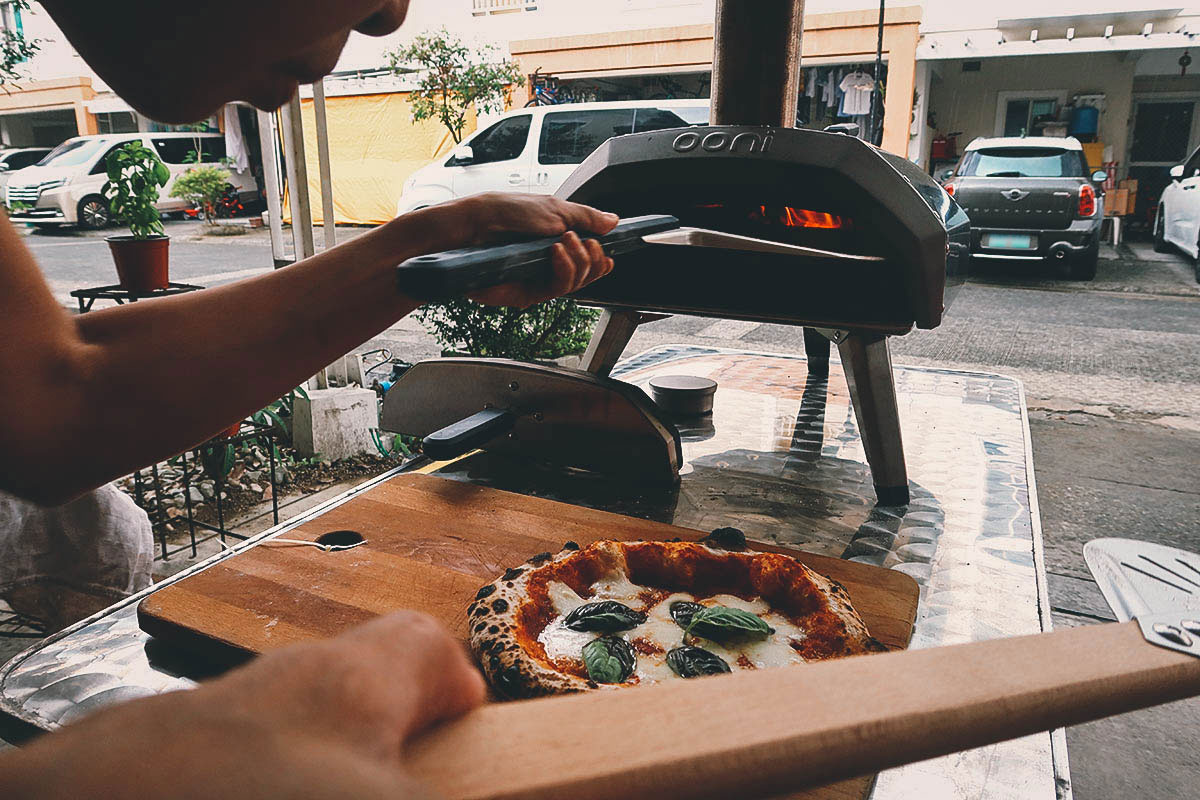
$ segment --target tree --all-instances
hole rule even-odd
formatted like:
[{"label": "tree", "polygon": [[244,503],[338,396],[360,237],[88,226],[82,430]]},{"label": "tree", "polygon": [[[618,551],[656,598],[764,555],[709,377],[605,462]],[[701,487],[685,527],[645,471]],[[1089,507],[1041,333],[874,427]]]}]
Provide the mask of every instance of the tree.
[{"label": "tree", "polygon": [[40,50],[40,40],[26,38],[23,33],[21,21],[21,14],[30,10],[28,0],[10,0],[9,4],[15,24],[15,30],[4,29],[0,31],[0,86],[17,81],[22,77],[18,65],[28,61]]},{"label": "tree", "polygon": [[414,121],[438,120],[447,130],[456,144],[461,142],[469,111],[474,108],[477,113],[498,112],[504,109],[509,86],[525,83],[518,64],[502,57],[495,46],[487,45],[473,50],[444,28],[438,31],[419,35],[408,45],[387,53],[392,70],[398,74],[412,72],[414,67],[420,72],[417,88],[411,92],[409,100]]},{"label": "tree", "polygon": [[[399,74],[417,69],[421,73],[417,87],[410,95],[413,119],[418,122],[432,119],[441,122],[456,143],[461,143],[469,111],[496,112],[504,110],[509,86],[524,84],[519,65],[502,57],[492,45],[473,50],[444,29],[417,36],[410,45],[388,53],[392,69]],[[462,351],[475,356],[512,358],[522,360],[551,359],[583,350],[598,312],[580,307],[571,300],[559,299],[524,309],[488,307],[463,299],[421,308],[416,315],[446,350]]]}]

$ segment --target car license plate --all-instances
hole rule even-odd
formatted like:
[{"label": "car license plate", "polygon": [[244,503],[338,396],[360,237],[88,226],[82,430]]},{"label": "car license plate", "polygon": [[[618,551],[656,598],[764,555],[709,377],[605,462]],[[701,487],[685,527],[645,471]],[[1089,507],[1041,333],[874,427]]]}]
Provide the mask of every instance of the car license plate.
[{"label": "car license plate", "polygon": [[983,244],[985,247],[1001,249],[1034,249],[1036,246],[1031,235],[1019,234],[1001,234],[991,233],[984,236]]}]

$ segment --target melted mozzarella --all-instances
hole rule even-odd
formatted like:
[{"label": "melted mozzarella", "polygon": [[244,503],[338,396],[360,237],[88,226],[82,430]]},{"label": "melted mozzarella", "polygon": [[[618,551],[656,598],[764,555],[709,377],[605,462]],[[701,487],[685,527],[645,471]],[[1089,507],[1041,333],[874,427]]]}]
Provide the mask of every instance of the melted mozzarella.
[{"label": "melted mozzarella", "polygon": [[783,615],[773,611],[765,601],[759,598],[747,600],[731,595],[716,595],[699,601],[689,593],[677,592],[648,607],[640,595],[645,589],[630,582],[624,574],[615,573],[603,577],[590,587],[590,595],[586,600],[563,583],[552,580],[547,586],[549,597],[557,616],[539,635],[538,640],[551,660],[565,659],[580,661],[583,646],[598,635],[592,632],[578,632],[565,627],[563,621],[567,614],[586,602],[616,600],[647,614],[646,622],[629,631],[616,634],[633,644],[637,657],[635,675],[640,683],[651,683],[678,678],[666,663],[666,652],[685,643],[682,629],[670,615],[670,605],[678,601],[698,602],[706,606],[724,606],[741,609],[757,615],[775,630],[764,641],[730,642],[728,646],[693,635],[688,637],[687,644],[701,647],[721,657],[733,670],[765,668],[805,663],[803,659],[790,644],[805,639],[806,633]]}]

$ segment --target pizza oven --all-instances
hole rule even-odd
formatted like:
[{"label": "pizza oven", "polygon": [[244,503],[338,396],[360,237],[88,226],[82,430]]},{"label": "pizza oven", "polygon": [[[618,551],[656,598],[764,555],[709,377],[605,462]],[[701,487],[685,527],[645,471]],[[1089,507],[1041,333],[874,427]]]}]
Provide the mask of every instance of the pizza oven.
[{"label": "pizza oven", "polygon": [[[626,477],[671,476],[678,470],[679,440],[668,417],[640,392],[607,377],[646,311],[803,325],[811,371],[827,370],[830,340],[839,348],[878,498],[887,505],[908,503],[908,488],[887,337],[938,325],[954,289],[964,278],[970,240],[967,215],[933,180],[907,161],[842,132],[795,129],[802,0],[760,0],[750,14],[744,5],[727,1],[717,3],[711,125],[618,136],[609,140],[583,162],[559,190],[559,196],[618,213],[629,224],[601,240],[619,261],[614,272],[577,293],[578,301],[605,309],[579,371],[482,359],[453,359],[419,363],[389,392],[383,408],[383,428],[426,437],[426,453],[448,457],[474,447],[527,451],[533,457]],[[545,271],[552,240],[423,256],[399,267],[400,288],[427,300]],[[635,440],[640,461],[653,452],[654,465],[632,469],[626,455]]]},{"label": "pizza oven", "polygon": [[580,301],[604,306],[898,334],[939,325],[951,292],[963,279],[968,240],[967,216],[935,182],[910,163],[845,134],[789,128],[738,126],[709,126],[626,135],[610,139],[580,165],[560,190],[560,196],[629,217],[668,213],[685,226],[807,247],[829,255],[790,256],[706,247],[650,247],[624,255],[619,269],[575,295]]}]

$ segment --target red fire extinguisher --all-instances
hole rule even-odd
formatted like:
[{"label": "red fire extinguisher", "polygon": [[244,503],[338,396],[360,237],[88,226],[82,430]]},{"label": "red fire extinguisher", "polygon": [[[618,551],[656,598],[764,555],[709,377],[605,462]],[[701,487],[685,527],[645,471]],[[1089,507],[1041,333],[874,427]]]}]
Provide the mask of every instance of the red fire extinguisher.
[{"label": "red fire extinguisher", "polygon": [[931,160],[952,160],[957,159],[957,136],[961,134],[961,130],[945,134],[938,133],[932,140],[931,145]]}]

